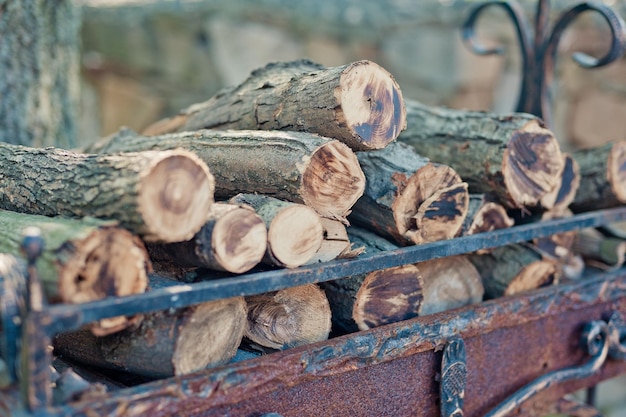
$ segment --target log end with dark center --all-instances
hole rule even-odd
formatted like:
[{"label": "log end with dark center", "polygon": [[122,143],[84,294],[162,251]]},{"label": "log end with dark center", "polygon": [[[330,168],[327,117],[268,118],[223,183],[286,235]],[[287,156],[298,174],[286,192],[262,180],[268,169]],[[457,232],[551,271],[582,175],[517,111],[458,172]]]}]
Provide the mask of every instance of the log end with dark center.
[{"label": "log end with dark center", "polygon": [[626,203],[626,141],[621,141],[615,143],[612,147],[607,160],[607,179],[615,196],[619,202]]},{"label": "log end with dark center", "polygon": [[563,169],[559,183],[554,189],[542,197],[541,202],[542,207],[549,207],[553,211],[561,212],[566,210],[567,208],[574,200],[579,187],[581,179],[579,165],[571,155],[563,153],[564,164]]},{"label": "log end with dark center", "polygon": [[365,177],[356,156],[349,147],[337,141],[329,141],[317,149],[306,164],[303,173],[302,187],[300,193],[305,204],[314,209],[322,216],[340,220],[344,220],[351,208],[362,195],[365,187]]},{"label": "log end with dark center", "polygon": [[353,318],[360,330],[364,330],[409,319],[419,315],[423,300],[423,281],[419,270],[414,264],[375,271],[367,275],[357,293],[353,311]]},{"label": "log end with dark center", "polygon": [[482,206],[480,207],[475,215],[471,224],[465,235],[471,235],[479,233],[483,233],[505,228],[511,227],[514,225],[514,221],[507,213],[506,209],[500,204],[493,202],[487,202]]},{"label": "log end with dark center", "polygon": [[396,139],[402,130],[406,129],[406,110],[400,88],[392,76],[384,69],[371,61],[359,61],[350,65],[343,71],[336,93],[344,120],[353,137],[351,141],[345,140],[354,150],[382,149],[390,142]]},{"label": "log end with dark center", "polygon": [[147,241],[176,242],[188,240],[203,226],[207,218],[207,214],[214,200],[214,179],[205,163],[194,154],[190,152],[181,150],[164,151],[162,157],[156,161],[152,169],[141,180],[139,187],[138,209],[149,232],[142,237]]},{"label": "log end with dark center", "polygon": [[537,206],[543,197],[557,188],[561,182],[561,177],[564,166],[564,160],[557,140],[552,132],[539,125],[535,120],[525,125],[523,129],[517,130],[508,143],[502,159],[502,173],[509,200],[507,203],[514,207]]}]

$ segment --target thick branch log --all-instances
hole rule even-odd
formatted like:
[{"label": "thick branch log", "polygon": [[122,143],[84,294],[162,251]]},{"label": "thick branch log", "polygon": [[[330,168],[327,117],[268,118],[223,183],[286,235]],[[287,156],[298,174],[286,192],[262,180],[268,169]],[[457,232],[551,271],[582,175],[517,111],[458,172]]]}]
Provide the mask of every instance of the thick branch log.
[{"label": "thick branch log", "polygon": [[626,141],[622,141],[595,148],[580,150],[573,153],[573,157],[579,164],[581,177],[579,189],[571,206],[572,210],[576,212],[613,207],[626,203]]},{"label": "thick branch log", "polygon": [[501,115],[478,112],[471,112],[426,106],[414,101],[406,101],[408,129],[400,135],[398,139],[413,146],[418,153],[436,162],[449,165],[469,184],[470,193],[494,193],[502,203],[508,207],[538,206],[543,197],[558,186],[563,168],[563,160],[558,143],[552,132],[546,129],[538,118],[525,114],[513,114]]},{"label": "thick branch log", "polygon": [[216,182],[216,197],[227,198],[241,192],[263,194],[290,201],[307,204],[324,217],[344,219],[353,205],[362,194],[365,184],[365,178],[354,153],[346,146],[339,142],[308,133],[292,132],[236,131],[223,132],[206,130],[153,137],[140,136],[129,130],[122,131],[95,144],[92,150],[105,153],[129,152],[153,149],[169,149],[184,148],[197,154],[210,167]]},{"label": "thick branch log", "polygon": [[84,331],[59,334],[53,341],[55,353],[70,360],[96,367],[123,371],[154,378],[185,374],[226,363],[234,356],[241,341],[246,324],[247,309],[243,296],[208,302],[173,311],[167,310],[145,315],[140,325],[109,336],[97,337]]},{"label": "thick branch log", "polygon": [[274,63],[254,71],[247,80],[238,86],[224,89],[208,101],[193,105],[174,118],[160,121],[144,130],[144,134],[153,135],[210,128],[221,129],[282,130],[311,132],[342,141],[354,150],[380,149],[395,139],[406,126],[406,112],[399,86],[388,72],[373,62],[361,61],[339,67],[326,68],[318,64],[305,60],[284,63]]},{"label": "thick branch log", "polygon": [[312,343],[328,339],[331,328],[331,312],[328,301],[323,291],[314,283],[301,286],[293,287],[270,293],[247,297],[248,316],[247,327],[244,335],[251,342],[261,348],[279,349],[280,350]]},{"label": "thick branch log", "polygon": [[148,252],[152,261],[174,263],[183,267],[201,267],[235,273],[243,273],[257,265],[262,259],[267,247],[267,230],[263,220],[250,207],[221,203],[215,203],[210,209],[207,222],[197,234],[189,241],[166,244],[147,244]]},{"label": "thick branch log", "polygon": [[566,211],[577,195],[581,180],[580,168],[578,163],[571,154],[563,153],[564,165],[560,180],[560,184],[542,198],[541,203],[541,207],[551,207],[550,211],[557,213]]},{"label": "thick branch log", "polygon": [[577,235],[573,247],[574,252],[580,254],[587,262],[591,266],[606,270],[622,267],[626,259],[626,240],[610,237],[606,237],[601,233],[595,229],[582,229]]},{"label": "thick branch log", "polygon": [[514,294],[558,283],[559,277],[559,266],[555,260],[543,258],[539,252],[526,245],[515,244],[496,248],[491,253],[483,255],[471,255],[469,259],[480,273],[482,277],[486,300]]},{"label": "thick branch log", "polygon": [[213,201],[214,181],[205,164],[190,152],[182,150],[99,156],[80,154],[53,148],[38,149],[0,143],[0,189],[4,190],[0,196],[0,208],[19,212],[52,216],[60,215],[72,217],[89,216],[116,220],[124,227],[150,241],[177,241],[190,239],[204,223],[209,208]]},{"label": "thick branch log", "polygon": [[323,229],[323,239],[320,247],[312,258],[307,261],[306,264],[312,264],[330,261],[338,258],[349,257],[353,257],[359,254],[358,248],[353,251],[345,225],[341,221],[325,218],[320,218]]},{"label": "thick branch log", "polygon": [[409,146],[399,143],[393,143],[381,150],[356,153],[366,178],[365,193],[357,202],[349,219],[373,230],[379,234],[392,239],[400,244],[418,244],[452,238],[458,233],[467,213],[469,199],[466,185],[453,169],[445,165],[433,164],[413,151]]},{"label": "thick branch log", "polygon": [[[147,286],[147,273],[150,267],[146,251],[141,241],[124,229],[113,227],[114,223],[93,219],[82,220],[29,215],[0,210],[0,252],[19,256],[23,230],[29,227],[38,227],[44,242],[44,251],[37,264],[46,299],[51,302],[81,303],[100,299],[111,296],[122,296],[144,292]],[[103,334],[119,330],[129,325],[129,320],[123,316],[102,320],[92,328],[95,333]]]},{"label": "thick branch log", "polygon": [[238,194],[229,201],[234,204],[245,204],[253,208],[263,221],[267,229],[267,248],[263,261],[269,264],[289,268],[293,268],[303,265],[312,259],[320,248],[322,243],[324,230],[319,217],[312,209],[301,204],[283,201],[268,196],[251,194]]},{"label": "thick branch log", "polygon": [[467,215],[464,220],[458,234],[460,236],[467,236],[479,233],[483,233],[504,228],[513,227],[514,221],[507,213],[506,209],[501,205],[491,200],[491,198],[484,194],[473,194],[469,196],[469,201]]}]

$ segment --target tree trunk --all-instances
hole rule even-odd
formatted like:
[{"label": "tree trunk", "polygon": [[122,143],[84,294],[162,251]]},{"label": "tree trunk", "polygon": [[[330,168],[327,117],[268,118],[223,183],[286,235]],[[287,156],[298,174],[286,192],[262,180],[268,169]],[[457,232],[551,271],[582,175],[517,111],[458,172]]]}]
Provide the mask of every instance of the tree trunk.
[{"label": "tree trunk", "polygon": [[[44,252],[37,262],[38,273],[42,282],[45,296],[48,302],[82,303],[101,299],[112,296],[122,296],[145,292],[147,284],[147,272],[151,269],[143,243],[126,230],[113,227],[114,223],[93,219],[81,219],[54,218],[16,213],[8,211],[0,211],[0,252],[19,256],[24,230],[29,227],[38,228],[44,241]],[[129,319],[122,317],[116,317],[102,320],[93,326],[93,331],[98,334],[105,334],[119,330],[129,325]]]},{"label": "tree trunk", "polygon": [[91,216],[119,221],[120,225],[142,236],[145,240],[170,242],[190,239],[204,223],[209,208],[213,201],[213,179],[205,164],[190,152],[179,150],[173,151],[101,156],[80,154],[53,148],[40,149],[4,144],[0,144],[0,189],[4,190],[0,198],[0,208],[26,213],[53,216],[58,215],[76,217]]},{"label": "tree trunk", "polygon": [[251,206],[263,220],[267,229],[267,248],[263,261],[271,265],[289,268],[294,268],[305,264],[313,258],[321,246],[323,239],[324,230],[319,217],[311,208],[300,204],[283,201],[267,196],[251,194],[239,194],[228,201],[233,204],[243,204]]},{"label": "tree trunk", "polygon": [[529,246],[518,244],[513,244],[494,249],[491,253],[484,255],[471,255],[469,259],[480,273],[482,277],[486,300],[514,294],[558,283],[559,277],[559,268],[557,262],[551,259],[544,259],[539,252]]},{"label": "tree trunk", "polygon": [[559,185],[563,166],[563,160],[558,143],[552,132],[546,129],[538,118],[523,113],[501,115],[478,112],[471,112],[426,106],[414,101],[407,101],[407,119],[409,128],[397,139],[413,146],[418,153],[436,162],[449,165],[467,182],[471,193],[494,193],[505,206],[514,208],[539,205],[542,198]]},{"label": "tree trunk", "polygon": [[579,189],[571,206],[572,210],[576,212],[613,207],[626,203],[626,141],[621,141],[595,148],[576,151],[572,156],[579,163],[581,177]]},{"label": "tree trunk", "polygon": [[294,132],[231,131],[223,132],[206,130],[153,137],[140,136],[130,130],[122,130],[112,137],[106,138],[92,147],[93,151],[106,153],[127,152],[154,149],[160,150],[182,148],[194,152],[209,166],[216,181],[216,196],[223,199],[231,197],[240,192],[265,194],[281,199],[305,204],[313,208],[322,216],[341,220],[345,217],[358,198],[362,195],[365,184],[365,178],[355,155],[348,147],[337,141],[325,139],[313,134]]},{"label": "tree trunk", "polygon": [[468,211],[458,234],[460,236],[467,236],[479,233],[483,233],[504,228],[513,227],[514,221],[507,213],[506,209],[501,205],[493,201],[484,194],[473,194],[469,196]]},{"label": "tree trunk", "polygon": [[281,350],[304,345],[328,339],[331,327],[331,311],[326,297],[323,291],[314,283],[301,286],[288,288],[275,292],[245,297],[248,309],[248,318],[245,336],[252,344],[257,345],[259,349],[267,348]]},{"label": "tree trunk", "polygon": [[70,0],[45,1],[41,0],[5,0],[0,15],[0,71],[0,127],[0,141],[9,143],[34,146],[55,146],[68,149],[76,146],[75,120],[79,93],[79,45],[80,7]]},{"label": "tree trunk", "polygon": [[373,62],[361,61],[339,67],[327,68],[306,60],[284,63],[274,63],[253,72],[248,79],[238,86],[224,89],[208,101],[193,105],[174,118],[160,121],[147,128],[143,134],[152,135],[209,128],[218,129],[284,130],[310,132],[339,140],[356,150],[380,149],[395,139],[406,126],[406,112],[399,86],[388,72]]},{"label": "tree trunk", "polygon": [[[247,309],[243,297],[230,298],[207,302],[174,311],[168,310],[146,314],[140,325],[109,336],[96,337],[85,331],[71,332],[58,335],[53,342],[55,353],[64,358],[92,366],[128,372],[152,378],[166,377],[185,374],[226,363],[234,356],[241,341],[246,324]],[[171,285],[179,284],[173,281]]]},{"label": "tree trunk", "polygon": [[234,273],[243,273],[250,270],[262,260],[267,248],[267,229],[262,219],[250,207],[221,203],[216,203],[210,209],[207,222],[197,234],[189,241],[165,244],[147,244],[148,253],[153,261],[173,263],[183,267],[201,267]]},{"label": "tree trunk", "polygon": [[357,153],[358,160],[366,178],[365,194],[357,201],[350,216],[351,220],[375,231],[379,234],[392,239],[400,244],[418,244],[452,238],[457,234],[467,214],[468,202],[467,184],[463,182],[453,169],[445,165],[433,164],[413,151],[409,146],[399,143],[394,143],[381,150]]}]

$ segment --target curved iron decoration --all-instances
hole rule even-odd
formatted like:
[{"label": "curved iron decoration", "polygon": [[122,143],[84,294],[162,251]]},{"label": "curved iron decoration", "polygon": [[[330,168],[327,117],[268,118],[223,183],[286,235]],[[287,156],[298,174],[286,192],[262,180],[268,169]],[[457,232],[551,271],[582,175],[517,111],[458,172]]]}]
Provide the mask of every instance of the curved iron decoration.
[{"label": "curved iron decoration", "polygon": [[463,26],[462,38],[474,52],[480,55],[501,54],[505,51],[500,47],[488,49],[479,43],[475,34],[475,23],[485,9],[494,6],[504,9],[514,24],[522,58],[522,79],[516,111],[530,113],[542,118],[548,126],[552,124],[550,106],[550,89],[552,82],[558,44],[565,29],[581,14],[587,11],[596,11],[606,20],[611,32],[611,45],[609,50],[602,58],[596,58],[578,51],[572,55],[573,60],[585,68],[597,68],[608,64],[620,58],[626,50],[626,25],[621,17],[609,7],[598,2],[582,2],[565,11],[557,20],[551,32],[549,26],[550,4],[549,0],[539,0],[535,17],[535,32],[533,37],[523,10],[517,1],[489,1],[480,5],[473,9]]},{"label": "curved iron decoration", "polygon": [[440,393],[441,417],[464,417],[463,407],[467,377],[466,354],[465,346],[463,340],[459,338],[449,342],[444,349],[442,363],[440,387]]},{"label": "curved iron decoration", "polygon": [[599,320],[588,323],[585,327],[581,339],[582,348],[592,357],[588,362],[583,365],[570,367],[554,371],[540,377],[523,387],[484,417],[502,417],[511,413],[524,402],[540,392],[555,384],[575,379],[581,379],[586,378],[594,374],[603,364],[607,358],[609,351],[609,347],[612,342],[611,333],[606,322]]},{"label": "curved iron decoration", "polygon": [[614,312],[608,323],[611,341],[609,349],[609,358],[617,360],[626,360],[626,320],[620,312]]}]

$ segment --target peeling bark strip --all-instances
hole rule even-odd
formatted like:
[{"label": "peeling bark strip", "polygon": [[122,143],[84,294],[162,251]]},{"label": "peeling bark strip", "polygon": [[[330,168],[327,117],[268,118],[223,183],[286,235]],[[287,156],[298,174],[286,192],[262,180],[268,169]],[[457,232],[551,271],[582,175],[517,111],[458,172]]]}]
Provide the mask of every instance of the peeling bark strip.
[{"label": "peeling bark strip", "polygon": [[[111,296],[122,296],[145,292],[147,285],[147,273],[150,267],[146,251],[141,241],[126,230],[113,227],[115,223],[92,219],[69,219],[23,214],[0,210],[0,252],[19,256],[23,230],[28,227],[38,227],[44,242],[44,251],[38,262],[38,271],[44,287],[45,296],[49,302],[82,303],[101,299]],[[129,320],[122,316],[102,320],[94,325],[92,329],[96,334],[105,334],[119,330],[129,325]]]},{"label": "peeling bark strip", "polygon": [[349,219],[401,244],[418,244],[451,238],[457,235],[467,214],[469,197],[466,184],[449,166],[430,163],[427,159],[419,155],[409,146],[399,143],[393,143],[382,150],[357,152],[358,160],[367,180],[364,194],[357,202]]},{"label": "peeling bark strip", "polygon": [[469,259],[480,273],[482,278],[486,299],[492,299],[507,295],[511,295],[558,283],[559,277],[559,267],[557,261],[543,258],[539,252],[527,245],[515,244],[496,248],[491,253],[484,255],[470,255]]},{"label": "peeling bark strip", "polygon": [[571,206],[573,211],[578,212],[614,207],[626,203],[626,141],[620,141],[595,148],[579,150],[572,154],[573,158],[579,163],[581,176],[580,187]]},{"label": "peeling bark strip", "polygon": [[492,114],[481,112],[471,112],[426,106],[414,101],[407,101],[407,119],[409,128],[397,139],[413,146],[418,153],[436,162],[449,165],[469,184],[470,193],[494,193],[505,206],[510,207],[537,206],[545,195],[553,190],[559,184],[563,167],[563,160],[558,143],[552,132],[544,128],[540,120],[533,116],[521,113],[505,115]]},{"label": "peeling bark strip", "polygon": [[253,208],[263,221],[267,230],[267,247],[263,261],[269,264],[289,268],[294,268],[305,264],[313,258],[321,246],[323,239],[324,230],[319,217],[313,210],[305,205],[283,201],[268,196],[249,194],[239,194],[230,200],[231,204],[247,205]]},{"label": "peeling bark strip", "polygon": [[105,337],[96,337],[83,330],[57,335],[53,342],[55,353],[67,359],[95,367],[128,372],[148,377],[155,378],[186,374],[228,362],[236,353],[246,325],[246,306],[243,296],[204,303],[183,309],[172,311],[167,310],[146,315],[139,326]]},{"label": "peeling bark strip", "polygon": [[362,194],[365,184],[365,177],[353,152],[342,143],[311,134],[298,132],[230,131],[226,132],[205,130],[152,137],[141,136],[129,130],[122,130],[115,135],[104,139],[91,149],[96,152],[109,153],[184,148],[197,154],[210,168],[216,182],[216,197],[229,198],[240,192],[262,194],[285,200],[307,204],[322,216],[337,219],[345,219],[350,209]]},{"label": "peeling bark strip", "polygon": [[270,293],[247,297],[245,298],[248,310],[247,326],[244,335],[248,340],[262,349],[266,348],[282,350],[325,340],[328,338],[331,328],[331,312],[327,298],[323,291],[314,283],[301,286],[293,287]]},{"label": "peeling bark strip", "polygon": [[513,219],[509,217],[504,207],[496,202],[492,201],[489,197],[484,194],[473,194],[469,196],[468,213],[464,220],[458,235],[461,236],[467,236],[479,233],[483,233],[504,228],[512,227],[514,223]]},{"label": "peeling bark strip", "polygon": [[207,101],[193,105],[174,118],[160,121],[144,130],[144,134],[153,135],[210,128],[219,129],[285,130],[311,132],[342,141],[354,150],[379,149],[396,139],[401,130],[406,129],[406,113],[400,88],[390,74],[380,66],[370,61],[360,61],[339,67],[326,68],[318,64],[305,60],[284,63],[273,63],[252,72],[249,78],[237,87],[224,89]]},{"label": "peeling bark strip", "polygon": [[210,209],[207,222],[195,236],[189,241],[166,244],[146,244],[152,261],[174,263],[183,267],[202,267],[235,273],[242,273],[251,269],[261,261],[266,251],[267,245],[267,229],[262,219],[250,207],[221,203],[216,203]]},{"label": "peeling bark strip", "polygon": [[209,208],[213,201],[214,181],[206,165],[193,154],[183,150],[102,156],[82,154],[51,148],[31,148],[14,145],[0,144],[0,208],[19,212],[52,216],[82,217],[87,216],[116,220],[122,226],[141,236],[148,241],[162,241],[169,242],[190,239],[204,223]]}]

